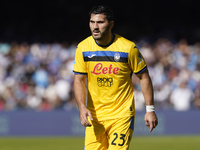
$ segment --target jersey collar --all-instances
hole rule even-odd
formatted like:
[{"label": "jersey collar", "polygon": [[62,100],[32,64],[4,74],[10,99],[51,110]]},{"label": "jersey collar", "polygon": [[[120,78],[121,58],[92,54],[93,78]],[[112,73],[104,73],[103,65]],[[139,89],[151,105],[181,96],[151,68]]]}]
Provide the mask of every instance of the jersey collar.
[{"label": "jersey collar", "polygon": [[106,47],[110,46],[113,42],[115,38],[115,34],[112,34],[112,40],[106,45],[100,45],[95,39],[96,44],[101,47]]}]

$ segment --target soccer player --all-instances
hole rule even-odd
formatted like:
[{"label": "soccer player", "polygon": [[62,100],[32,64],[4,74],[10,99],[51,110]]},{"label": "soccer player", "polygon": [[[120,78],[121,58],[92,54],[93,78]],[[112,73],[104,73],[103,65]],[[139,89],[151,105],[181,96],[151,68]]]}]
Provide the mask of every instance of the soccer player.
[{"label": "soccer player", "polygon": [[[158,122],[154,109],[153,89],[152,84],[145,61],[135,44],[119,35],[112,33],[112,29],[114,25],[113,11],[105,6],[94,6],[89,13],[90,17],[89,25],[92,35],[79,43],[77,48],[76,53],[73,71],[74,71],[74,84],[75,96],[79,107],[81,124],[86,127],[85,140],[85,150],[128,150],[134,128],[134,118],[135,114],[134,103],[134,94],[131,77],[133,73],[137,75],[140,80],[142,91],[145,99],[146,107],[145,122],[146,126],[150,127],[150,132],[157,126]],[[86,76],[87,80],[88,91],[86,94]]]}]

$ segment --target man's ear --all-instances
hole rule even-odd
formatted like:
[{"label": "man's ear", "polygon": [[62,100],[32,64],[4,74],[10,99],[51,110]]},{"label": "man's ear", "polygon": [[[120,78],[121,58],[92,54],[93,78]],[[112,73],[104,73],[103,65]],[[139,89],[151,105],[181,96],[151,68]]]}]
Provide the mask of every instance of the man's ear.
[{"label": "man's ear", "polygon": [[110,29],[112,29],[114,25],[114,21],[110,21]]}]

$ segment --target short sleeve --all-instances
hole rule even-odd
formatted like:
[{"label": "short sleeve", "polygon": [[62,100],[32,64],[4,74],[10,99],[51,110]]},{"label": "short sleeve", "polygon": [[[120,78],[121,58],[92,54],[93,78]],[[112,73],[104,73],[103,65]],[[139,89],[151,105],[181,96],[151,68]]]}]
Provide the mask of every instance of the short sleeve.
[{"label": "short sleeve", "polygon": [[144,71],[145,69],[146,71],[147,66],[145,61],[142,55],[139,50],[135,44],[133,44],[129,53],[129,64],[132,70],[135,74],[138,74]]},{"label": "short sleeve", "polygon": [[87,69],[86,62],[84,62],[84,60],[82,50],[81,48],[77,47],[75,57],[73,69],[73,72],[76,74],[87,74]]}]

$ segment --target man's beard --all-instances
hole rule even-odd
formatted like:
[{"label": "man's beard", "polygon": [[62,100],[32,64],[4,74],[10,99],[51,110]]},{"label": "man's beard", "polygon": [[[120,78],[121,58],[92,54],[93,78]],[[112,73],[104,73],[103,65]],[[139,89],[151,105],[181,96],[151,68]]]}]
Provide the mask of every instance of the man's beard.
[{"label": "man's beard", "polygon": [[[101,32],[98,30],[94,30],[92,31],[92,35],[95,40],[103,40],[109,33],[109,26],[103,31],[105,32]],[[94,31],[98,31],[99,33],[99,35],[97,36],[94,35]]]},{"label": "man's beard", "polygon": [[102,35],[100,31],[99,32],[97,36],[96,37],[93,30],[92,35],[95,40],[101,40],[102,39]]}]

